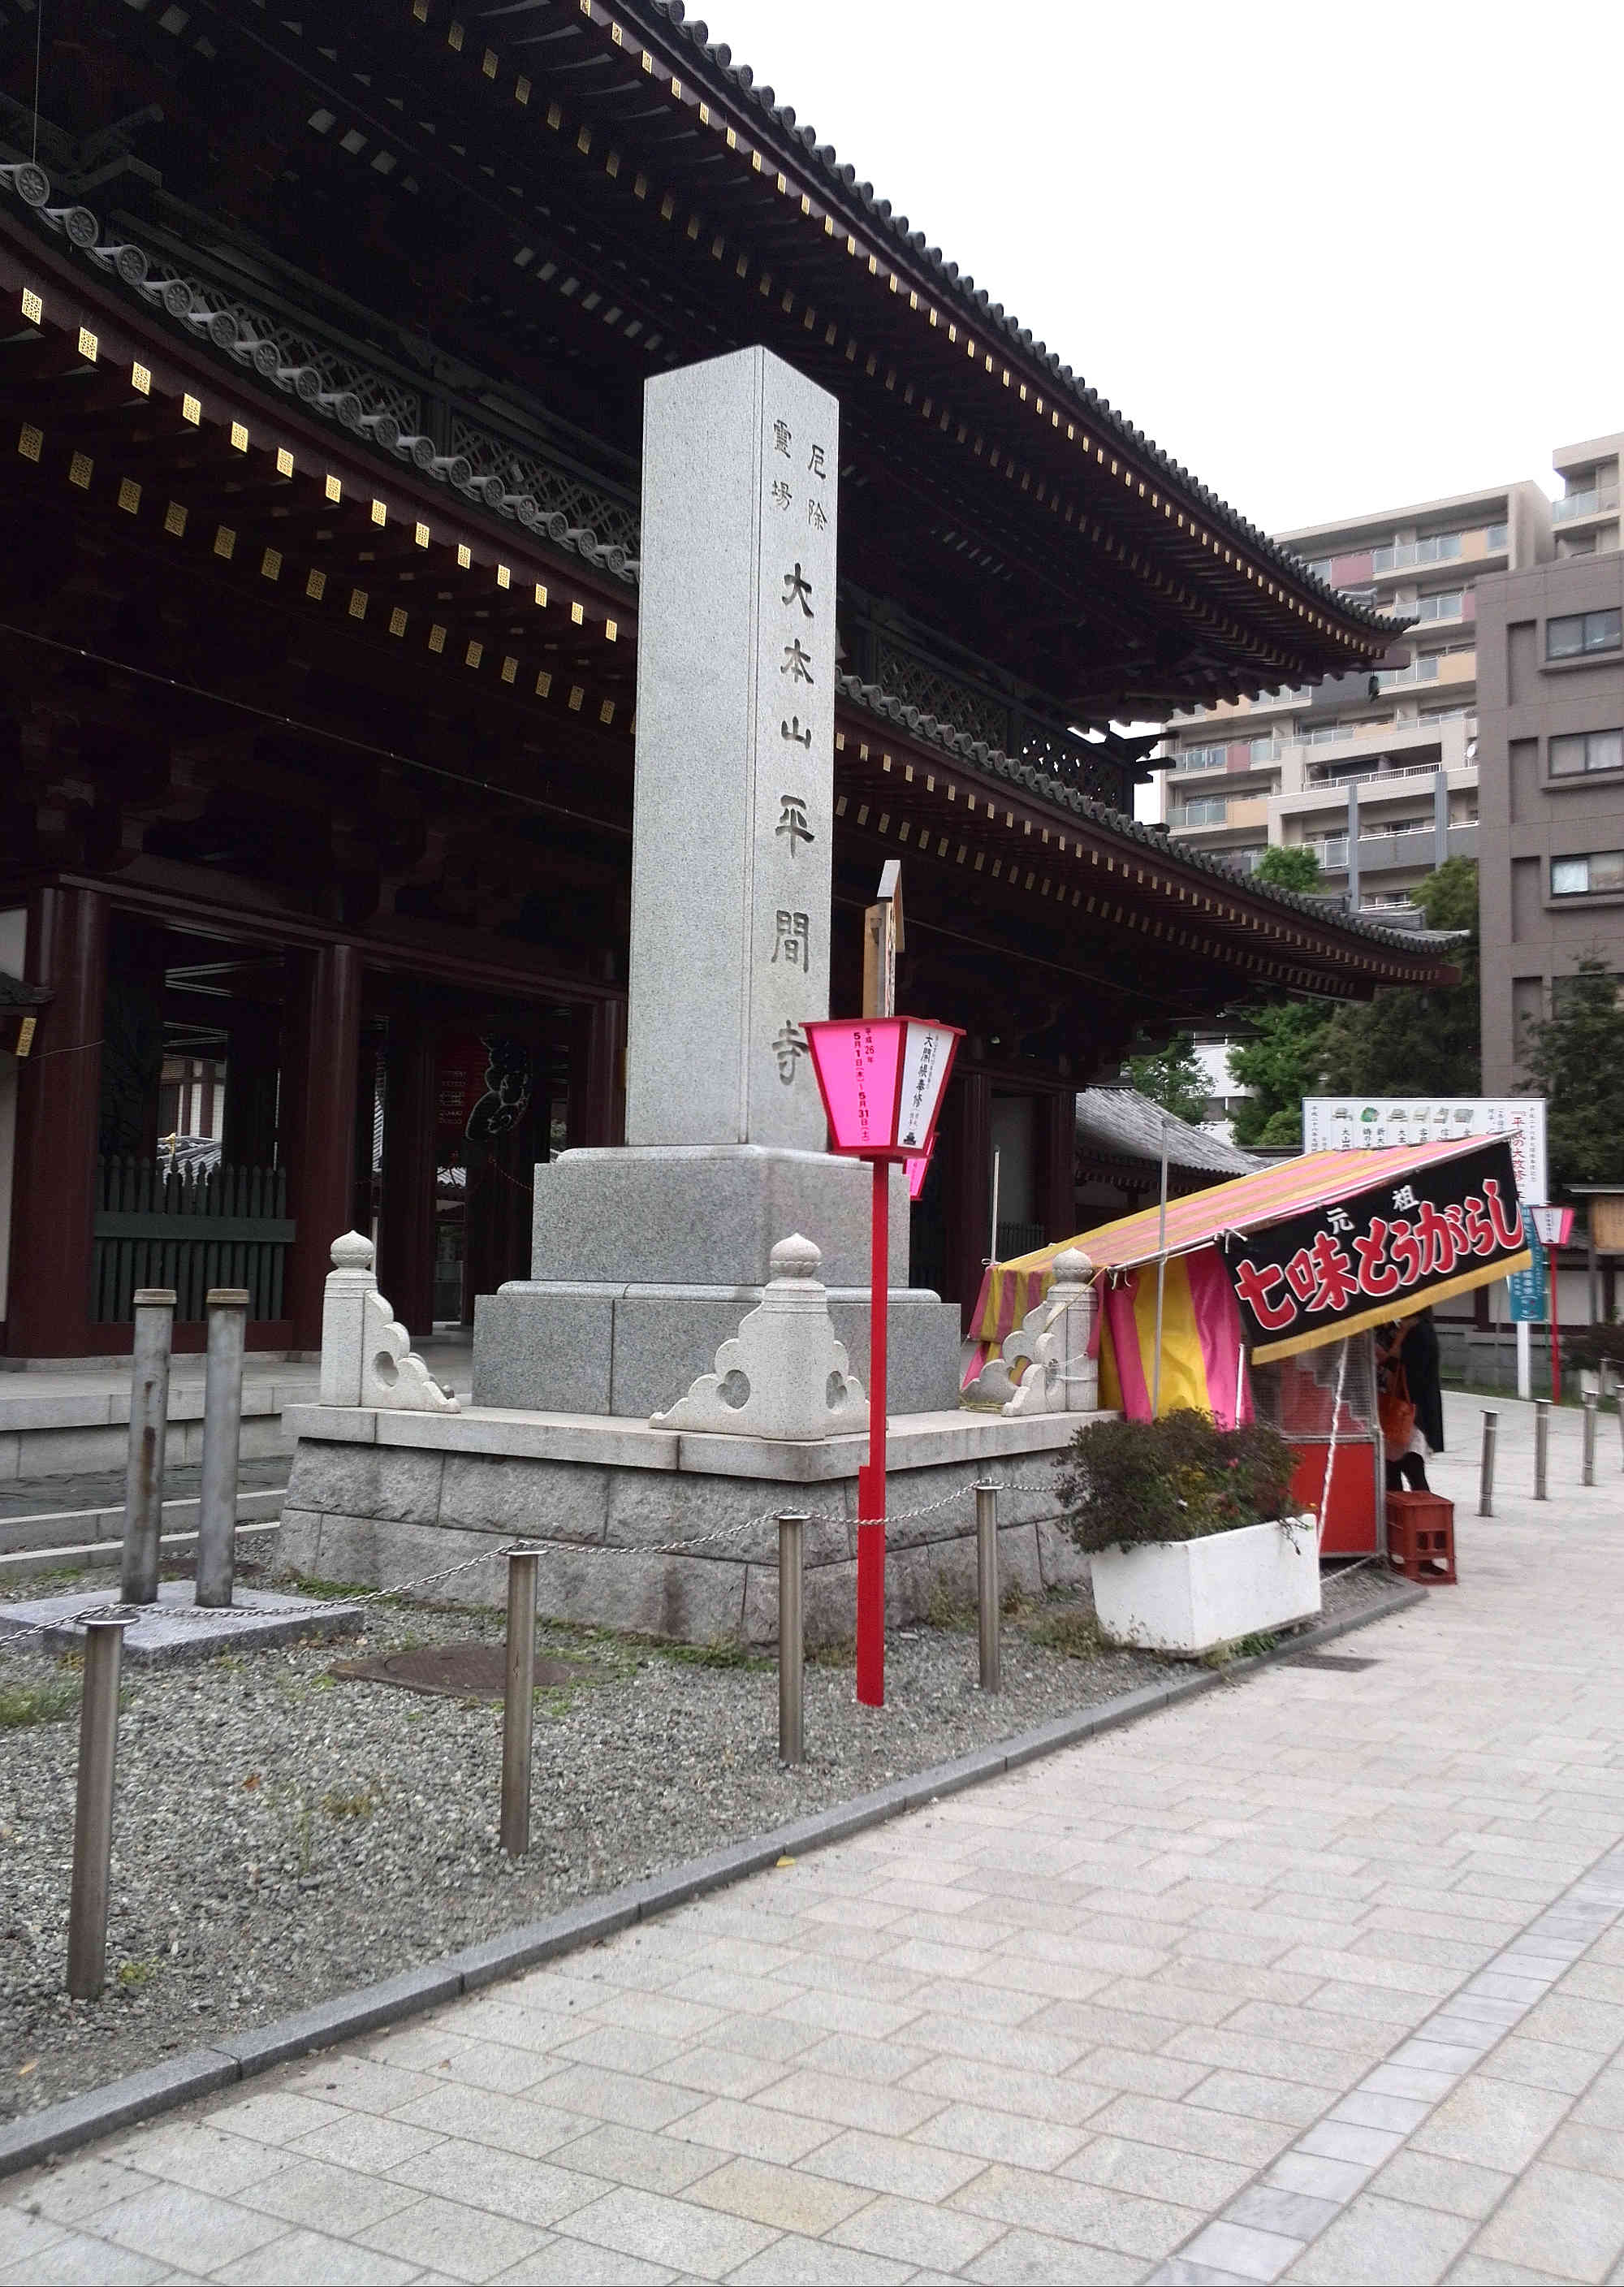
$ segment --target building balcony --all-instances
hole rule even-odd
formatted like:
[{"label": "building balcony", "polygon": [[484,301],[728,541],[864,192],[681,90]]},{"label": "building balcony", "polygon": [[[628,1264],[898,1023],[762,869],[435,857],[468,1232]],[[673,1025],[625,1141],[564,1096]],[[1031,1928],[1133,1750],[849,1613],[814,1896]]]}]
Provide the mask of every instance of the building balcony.
[{"label": "building balcony", "polygon": [[[1440,766],[1434,762],[1391,769],[1353,770],[1308,786],[1293,796],[1281,796],[1282,806],[1304,810],[1331,804],[1344,808],[1348,787],[1360,787],[1361,805],[1375,801],[1406,799],[1413,801],[1420,792],[1429,791]],[[1476,765],[1447,776],[1452,785],[1476,785]]]},{"label": "building balcony", "polygon": [[1230,798],[1219,797],[1170,807],[1168,824],[1172,832],[1230,831],[1267,827],[1268,801],[1266,796]]},{"label": "building balcony", "polygon": [[1415,772],[1431,776],[1439,767],[1461,775],[1450,782],[1475,786],[1477,766],[1468,751],[1478,732],[1477,716],[1464,709],[1433,719],[1322,727],[1299,743],[1282,766],[1281,802],[1300,804],[1337,798],[1349,783],[1378,781]]},{"label": "building balcony", "polygon": [[1211,743],[1169,751],[1162,759],[1174,778],[1199,779],[1212,773],[1226,772],[1234,775],[1266,769],[1281,758],[1286,748],[1277,738],[1253,738]]},{"label": "building balcony", "polygon": [[1552,503],[1552,521],[1555,526],[1563,526],[1600,515],[1617,515],[1620,509],[1620,487],[1615,483],[1596,485],[1576,492],[1570,492]]},{"label": "building balcony", "polygon": [[[1406,870],[1420,874],[1432,872],[1439,862],[1436,829],[1429,823],[1391,834],[1360,836],[1359,859],[1361,882],[1372,875]],[[1344,835],[1312,843],[1326,875],[1345,875],[1348,869],[1349,838]],[[1450,826],[1447,834],[1447,855],[1451,858],[1476,858],[1478,832],[1476,825]]]},{"label": "building balcony", "polygon": [[1509,547],[1509,526],[1503,523],[1446,534],[1437,534],[1374,550],[1371,558],[1372,576],[1385,577],[1410,569],[1444,564],[1478,560],[1504,554]]}]

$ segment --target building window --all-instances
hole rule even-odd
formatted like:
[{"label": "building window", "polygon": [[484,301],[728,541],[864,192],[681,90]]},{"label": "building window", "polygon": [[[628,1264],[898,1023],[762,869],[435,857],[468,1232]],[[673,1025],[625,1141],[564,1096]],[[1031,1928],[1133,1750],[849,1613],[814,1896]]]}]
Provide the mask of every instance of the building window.
[{"label": "building window", "polygon": [[1450,621],[1461,619],[1463,612],[1463,590],[1455,590],[1421,595],[1418,600],[1418,617],[1422,621],[1439,620]]},{"label": "building window", "polygon": [[1624,850],[1551,859],[1551,896],[1557,898],[1624,891]]},{"label": "building window", "polygon": [[1620,649],[1624,637],[1624,616],[1617,607],[1549,619],[1547,625],[1547,658],[1552,661]]},{"label": "building window", "polygon": [[1624,770],[1624,729],[1615,728],[1591,732],[1549,737],[1549,774],[1553,777],[1578,776],[1589,772]]},{"label": "building window", "polygon": [[1487,527],[1485,534],[1486,550],[1492,554],[1505,551],[1509,543],[1509,526],[1502,523]]},{"label": "building window", "polygon": [[1186,748],[1177,756],[1175,767],[1182,771],[1201,771],[1225,767],[1227,757],[1227,746],[1219,744]]},{"label": "building window", "polygon": [[1224,797],[1199,799],[1186,803],[1183,809],[1181,822],[1188,826],[1222,824],[1226,820],[1228,803]]}]

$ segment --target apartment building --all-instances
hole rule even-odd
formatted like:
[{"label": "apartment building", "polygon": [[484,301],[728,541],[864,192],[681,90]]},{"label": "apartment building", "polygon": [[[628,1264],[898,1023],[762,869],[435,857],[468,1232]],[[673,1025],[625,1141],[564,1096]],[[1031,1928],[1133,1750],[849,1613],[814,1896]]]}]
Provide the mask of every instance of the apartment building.
[{"label": "apartment building", "polygon": [[[1476,855],[1478,815],[1477,586],[1484,578],[1546,564],[1556,552],[1553,504],[1536,483],[1522,482],[1279,534],[1328,582],[1415,623],[1389,667],[1373,675],[1354,674],[1172,718],[1164,748],[1164,819],[1173,833],[1249,871],[1269,844],[1307,845],[1319,856],[1328,892],[1345,895],[1355,908],[1407,908],[1411,888],[1449,855]],[[1557,455],[1557,467],[1571,471],[1573,508],[1561,529],[1572,545],[1618,546],[1618,457],[1613,439]]]},{"label": "apartment building", "polygon": [[1571,488],[1555,505],[1558,557],[1541,567],[1484,583],[1479,614],[1481,822],[1479,835],[1484,1088],[1487,1094],[1510,1093],[1523,1077],[1527,1025],[1548,1016],[1582,954],[1596,953],[1624,984],[1624,556],[1619,552],[1618,448],[1624,439],[1612,438],[1557,459]]}]

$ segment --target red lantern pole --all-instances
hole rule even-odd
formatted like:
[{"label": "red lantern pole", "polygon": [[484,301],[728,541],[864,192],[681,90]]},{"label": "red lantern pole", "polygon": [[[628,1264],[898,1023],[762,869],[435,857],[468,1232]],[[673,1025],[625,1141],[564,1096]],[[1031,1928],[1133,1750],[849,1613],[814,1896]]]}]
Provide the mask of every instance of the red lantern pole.
[{"label": "red lantern pole", "polygon": [[872,1161],[869,1460],[858,1474],[858,1505],[856,1690],[859,1703],[872,1706],[884,1705],[887,1327],[888,1310],[888,1167],[884,1159]]},{"label": "red lantern pole", "polygon": [[939,1022],[887,1015],[853,1020],[810,1019],[804,1027],[835,1153],[870,1160],[872,1169],[869,1459],[858,1471],[856,1697],[865,1705],[883,1706],[887,1470],[887,1363],[888,1296],[888,1165],[894,1161],[917,1168],[920,1182],[932,1150],[939,1109],[962,1030]]},{"label": "red lantern pole", "polygon": [[1549,1305],[1551,1389],[1552,1401],[1559,1405],[1561,1401],[1560,1339],[1557,1316],[1558,1298],[1557,1251],[1553,1245],[1547,1254]]}]

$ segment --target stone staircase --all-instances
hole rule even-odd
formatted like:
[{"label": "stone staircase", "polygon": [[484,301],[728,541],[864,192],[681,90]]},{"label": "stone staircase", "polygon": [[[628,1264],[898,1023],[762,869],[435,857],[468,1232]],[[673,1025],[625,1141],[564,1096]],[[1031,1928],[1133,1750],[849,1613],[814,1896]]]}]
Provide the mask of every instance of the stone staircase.
[{"label": "stone staircase", "polygon": [[[121,1557],[125,1479],[122,1469],[7,1479],[0,1488],[0,1588],[50,1573],[117,1568]],[[288,1474],[286,1454],[244,1460],[239,1473],[237,1548],[240,1561],[276,1531]],[[201,1468],[193,1462],[171,1468],[166,1474],[160,1553],[165,1561],[185,1560],[196,1548]]]}]

